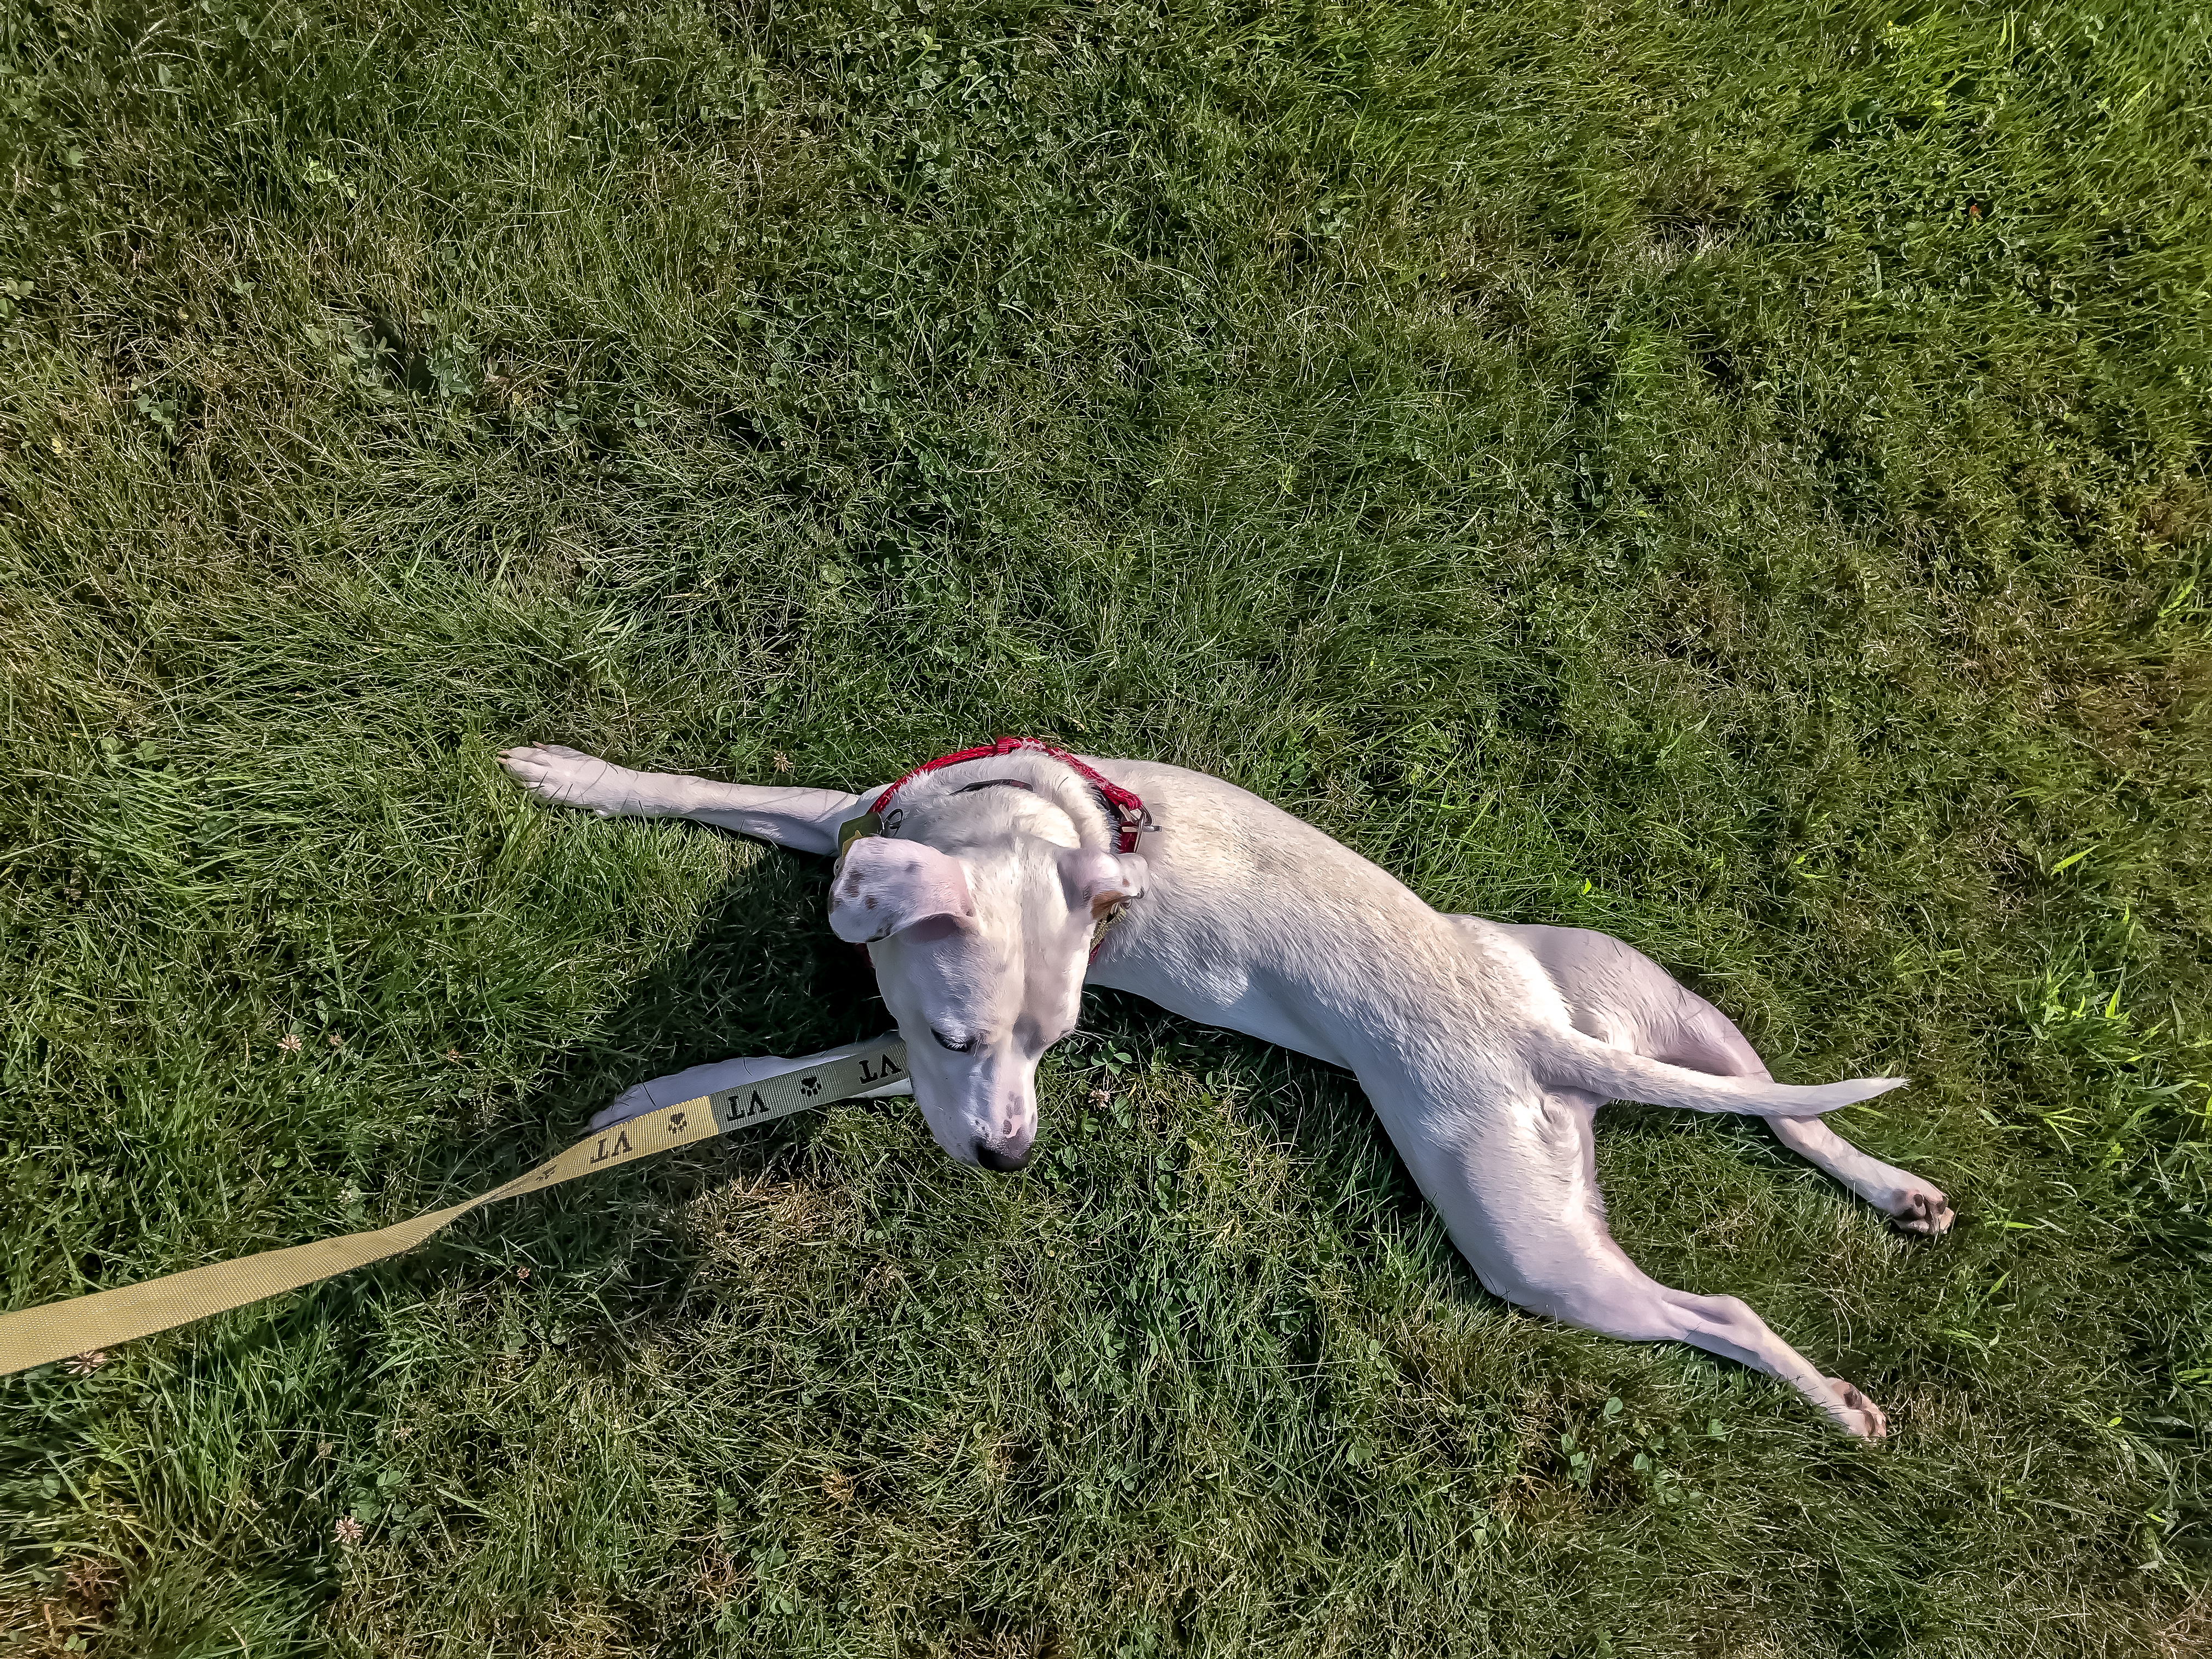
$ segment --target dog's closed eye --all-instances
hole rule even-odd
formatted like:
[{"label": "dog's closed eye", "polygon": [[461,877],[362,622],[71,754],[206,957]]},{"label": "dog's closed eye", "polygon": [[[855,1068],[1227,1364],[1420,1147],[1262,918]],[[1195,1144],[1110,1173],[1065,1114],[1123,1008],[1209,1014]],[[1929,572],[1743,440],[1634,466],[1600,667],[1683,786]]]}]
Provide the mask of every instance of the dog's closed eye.
[{"label": "dog's closed eye", "polygon": [[964,1053],[971,1050],[975,1045],[975,1039],[972,1035],[957,1042],[933,1026],[930,1033],[940,1046],[950,1051]]}]

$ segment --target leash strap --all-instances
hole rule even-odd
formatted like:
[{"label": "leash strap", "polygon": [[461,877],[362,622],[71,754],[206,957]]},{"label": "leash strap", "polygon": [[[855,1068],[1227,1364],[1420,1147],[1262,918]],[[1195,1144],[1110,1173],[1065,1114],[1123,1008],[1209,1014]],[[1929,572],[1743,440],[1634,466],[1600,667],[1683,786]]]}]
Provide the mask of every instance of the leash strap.
[{"label": "leash strap", "polygon": [[730,1089],[642,1114],[591,1135],[527,1172],[476,1198],[386,1227],[204,1266],[141,1283],[0,1315],[0,1376],[102,1349],[246,1305],[410,1250],[481,1206],[556,1185],[906,1079],[906,1046],[894,1035],[793,1061],[787,1069]]}]

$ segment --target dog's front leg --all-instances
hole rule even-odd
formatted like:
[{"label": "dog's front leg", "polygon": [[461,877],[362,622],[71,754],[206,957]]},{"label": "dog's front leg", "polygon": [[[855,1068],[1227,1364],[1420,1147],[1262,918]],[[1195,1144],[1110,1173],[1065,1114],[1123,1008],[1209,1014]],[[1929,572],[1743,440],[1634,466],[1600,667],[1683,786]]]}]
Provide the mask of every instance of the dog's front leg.
[{"label": "dog's front leg", "polygon": [[635,771],[558,745],[531,744],[505,750],[499,757],[501,766],[522,786],[542,800],[588,810],[600,816],[676,817],[702,822],[803,851],[825,855],[836,854],[838,827],[863,811],[863,796],[834,790],[730,785],[688,775]]}]

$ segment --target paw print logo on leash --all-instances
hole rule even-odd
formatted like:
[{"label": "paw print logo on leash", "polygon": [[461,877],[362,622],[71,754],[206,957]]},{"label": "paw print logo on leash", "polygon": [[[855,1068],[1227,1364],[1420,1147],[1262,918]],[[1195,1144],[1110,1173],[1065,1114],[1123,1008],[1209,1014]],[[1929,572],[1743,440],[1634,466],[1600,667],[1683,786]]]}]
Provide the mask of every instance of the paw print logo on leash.
[{"label": "paw print logo on leash", "polygon": [[810,1097],[818,1095],[821,1091],[821,1085],[817,1077],[810,1076],[800,1079],[800,1091],[803,1096]]}]

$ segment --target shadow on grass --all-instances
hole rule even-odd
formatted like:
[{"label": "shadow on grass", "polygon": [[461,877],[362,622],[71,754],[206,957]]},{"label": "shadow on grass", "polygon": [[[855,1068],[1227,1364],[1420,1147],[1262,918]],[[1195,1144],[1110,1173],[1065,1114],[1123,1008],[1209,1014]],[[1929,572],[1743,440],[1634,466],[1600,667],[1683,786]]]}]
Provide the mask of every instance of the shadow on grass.
[{"label": "shadow on grass", "polygon": [[[490,1130],[456,1124],[419,1154],[421,1211],[488,1190],[583,1138],[591,1116],[631,1084],[738,1054],[799,1054],[875,1035],[890,1027],[865,955],[834,938],[825,927],[828,862],[773,851],[744,870],[712,899],[694,933],[633,983],[618,1007],[553,1058]],[[509,1275],[522,1265],[538,1282],[561,1285],[574,1297],[579,1340],[620,1349],[681,1306],[701,1259],[688,1229],[668,1224],[668,1210],[708,1187],[758,1176],[806,1143],[818,1118],[805,1113],[761,1129],[700,1145],[647,1163],[490,1206],[404,1256],[323,1282],[306,1295],[270,1304],[220,1340],[210,1331],[185,1348],[187,1370],[213,1374],[235,1366],[254,1351],[326,1337],[350,1349],[361,1380],[390,1361],[376,1310],[431,1298],[441,1286]]]}]

